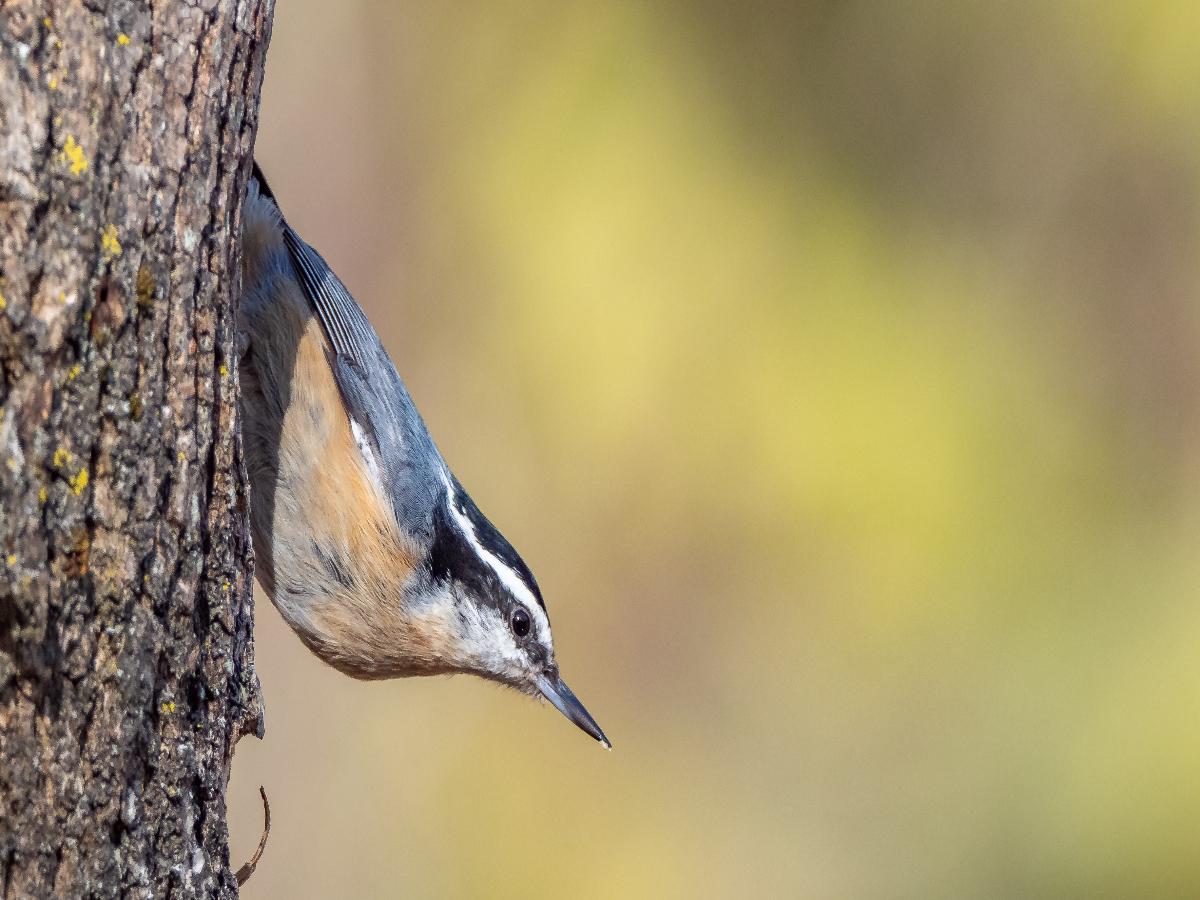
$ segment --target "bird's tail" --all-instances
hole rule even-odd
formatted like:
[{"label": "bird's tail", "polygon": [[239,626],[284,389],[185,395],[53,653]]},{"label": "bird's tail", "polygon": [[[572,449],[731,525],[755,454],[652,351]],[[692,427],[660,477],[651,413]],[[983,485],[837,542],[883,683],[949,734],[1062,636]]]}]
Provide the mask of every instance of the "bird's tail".
[{"label": "bird's tail", "polygon": [[252,167],[252,180],[257,182],[259,195],[265,197],[278,205],[276,198],[271,190],[259,164],[254,159]]},{"label": "bird's tail", "polygon": [[282,214],[259,166],[255,163],[247,187],[242,216],[243,225],[242,236],[243,282],[244,289],[243,306],[253,305],[254,287],[261,282],[268,282],[272,273],[290,273],[291,267],[283,240],[284,222]]}]

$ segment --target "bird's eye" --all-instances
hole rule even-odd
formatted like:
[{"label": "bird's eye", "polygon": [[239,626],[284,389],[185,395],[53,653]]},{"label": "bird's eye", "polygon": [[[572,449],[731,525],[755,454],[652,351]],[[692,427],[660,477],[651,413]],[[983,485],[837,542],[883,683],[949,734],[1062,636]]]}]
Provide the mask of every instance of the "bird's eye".
[{"label": "bird's eye", "polygon": [[517,637],[524,637],[530,632],[531,622],[528,612],[524,608],[518,607],[512,612],[510,623],[512,630]]}]

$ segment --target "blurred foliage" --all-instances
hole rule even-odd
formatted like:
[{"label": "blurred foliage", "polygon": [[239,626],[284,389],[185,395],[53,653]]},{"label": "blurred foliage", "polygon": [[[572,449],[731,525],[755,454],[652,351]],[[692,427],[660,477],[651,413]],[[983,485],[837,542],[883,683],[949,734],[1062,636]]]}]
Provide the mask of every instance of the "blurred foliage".
[{"label": "blurred foliage", "polygon": [[278,9],[257,153],[292,221],[329,258],[377,322],[446,456],[485,510],[523,552],[545,589],[566,676],[616,743],[606,756],[548,708],[466,679],[355,684],[320,666],[262,602],[257,653],[269,711],[266,742],[241,744],[232,784],[235,866],[258,841],[258,783],[271,795],[275,829],[247,897],[1192,897],[1200,880],[1200,680],[1197,527],[1200,523],[1200,53],[1200,6],[1190,2],[924,3],[811,2],[338,4],[293,0]]}]

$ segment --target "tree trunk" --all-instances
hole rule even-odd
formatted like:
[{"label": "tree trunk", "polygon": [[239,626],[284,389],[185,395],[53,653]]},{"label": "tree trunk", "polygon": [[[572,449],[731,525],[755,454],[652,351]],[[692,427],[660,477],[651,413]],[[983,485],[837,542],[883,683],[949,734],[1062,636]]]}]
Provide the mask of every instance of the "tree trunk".
[{"label": "tree trunk", "polygon": [[261,732],[261,706],[253,667],[251,567],[239,433],[233,304],[238,292],[241,199],[250,167],[272,0],[135,2],[3,0],[0,4],[0,897],[237,896],[229,864],[224,796],[234,745],[242,733]]}]

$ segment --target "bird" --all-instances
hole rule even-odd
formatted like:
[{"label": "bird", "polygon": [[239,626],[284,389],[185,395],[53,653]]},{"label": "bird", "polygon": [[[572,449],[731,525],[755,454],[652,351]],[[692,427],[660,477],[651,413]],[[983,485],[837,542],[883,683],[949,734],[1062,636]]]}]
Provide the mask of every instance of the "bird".
[{"label": "bird", "polygon": [[257,579],[288,625],[321,660],[357,680],[449,674],[472,674],[545,700],[606,749],[612,749],[607,736],[560,676],[544,598],[528,565],[472,499],[446,463],[368,317],[324,259],[288,223],[258,164],[254,163],[242,210],[242,289],[236,317],[243,448],[249,484],[251,529]]}]

